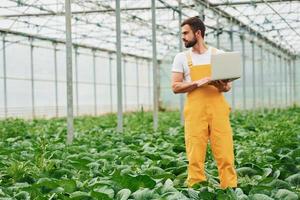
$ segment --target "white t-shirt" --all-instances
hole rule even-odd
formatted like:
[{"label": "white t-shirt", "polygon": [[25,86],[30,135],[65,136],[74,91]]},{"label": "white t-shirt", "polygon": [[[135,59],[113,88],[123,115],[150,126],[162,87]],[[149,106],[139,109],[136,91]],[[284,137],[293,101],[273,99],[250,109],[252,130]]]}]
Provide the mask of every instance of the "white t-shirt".
[{"label": "white t-shirt", "polygon": [[[184,73],[184,82],[191,82],[190,72],[187,61],[186,50],[185,52],[181,52],[176,55],[173,62],[172,68],[172,72],[179,72]],[[188,49],[191,53],[192,61],[193,65],[199,65],[210,64],[211,61],[212,47],[208,47],[208,50],[202,54],[200,54],[192,52],[192,49]],[[219,50],[217,48],[216,54],[224,52],[225,51]]]}]

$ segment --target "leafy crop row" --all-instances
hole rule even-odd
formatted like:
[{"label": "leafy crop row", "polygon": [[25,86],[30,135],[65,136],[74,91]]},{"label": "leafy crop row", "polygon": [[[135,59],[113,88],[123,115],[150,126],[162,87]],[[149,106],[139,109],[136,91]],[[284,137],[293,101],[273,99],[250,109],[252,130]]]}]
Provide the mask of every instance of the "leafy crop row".
[{"label": "leafy crop row", "polygon": [[66,126],[65,119],[38,120],[28,121],[17,119],[8,119],[0,122],[0,199],[118,199],[122,200],[131,199],[143,200],[152,199],[180,200],[189,199],[214,199],[267,200],[271,199],[290,200],[299,199],[300,183],[300,108],[293,108],[285,110],[275,110],[263,112],[234,112],[231,117],[232,126],[234,131],[236,166],[239,178],[238,189],[221,190],[218,186],[218,173],[209,148],[208,150],[206,168],[208,182],[199,184],[192,188],[186,188],[185,183],[187,162],[185,153],[183,128],[179,124],[179,114],[175,112],[168,112],[160,113],[160,128],[155,133],[152,129],[151,113],[139,112],[125,116],[125,130],[123,134],[115,132],[116,122],[116,115],[110,115],[99,117],[80,117],[75,120],[76,138],[73,144],[68,146],[65,144],[66,134]]}]

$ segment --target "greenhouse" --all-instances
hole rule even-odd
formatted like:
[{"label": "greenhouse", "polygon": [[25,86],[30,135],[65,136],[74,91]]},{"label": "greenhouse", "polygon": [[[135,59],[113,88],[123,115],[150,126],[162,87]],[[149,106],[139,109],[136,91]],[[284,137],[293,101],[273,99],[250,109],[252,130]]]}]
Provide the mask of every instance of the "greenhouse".
[{"label": "greenhouse", "polygon": [[[190,199],[221,199],[271,199],[296,200],[300,198],[300,1],[294,0],[84,0],[1,0],[0,11],[0,199],[138,199],[142,200],[151,199],[181,200]],[[206,178],[191,185],[193,162],[188,141],[191,121],[200,129],[194,118],[200,108],[188,102],[195,90],[200,93],[204,87],[214,87],[225,100],[225,109],[229,107],[228,121],[233,140],[234,161],[230,164],[237,179],[234,184],[223,185],[230,175],[222,171],[223,154],[217,151],[212,138],[216,122],[205,124],[209,139],[205,147],[202,171]],[[185,78],[185,72],[174,71],[176,57],[183,51],[187,56],[194,53],[195,45],[189,49],[183,34],[186,26],[196,40],[205,42],[201,48],[214,49],[221,52],[237,52],[240,57],[240,77],[230,83],[229,91],[221,91],[215,83],[191,90],[174,91],[174,84],[193,88]],[[199,29],[203,36],[199,35],[186,20],[194,17],[205,24],[206,31]],[[191,83],[195,82],[192,69],[191,74]],[[173,78],[177,75],[181,77],[179,82]],[[220,108],[218,103],[212,110]],[[191,62],[196,60],[191,55]]]}]

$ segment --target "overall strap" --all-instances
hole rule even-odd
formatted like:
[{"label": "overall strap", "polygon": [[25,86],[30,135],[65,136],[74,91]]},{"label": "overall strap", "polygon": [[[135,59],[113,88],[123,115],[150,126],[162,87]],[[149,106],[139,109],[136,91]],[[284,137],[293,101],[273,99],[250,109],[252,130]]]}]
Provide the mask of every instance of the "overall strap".
[{"label": "overall strap", "polygon": [[192,59],[191,52],[190,51],[186,51],[186,54],[187,62],[190,69],[193,65],[192,63]]}]

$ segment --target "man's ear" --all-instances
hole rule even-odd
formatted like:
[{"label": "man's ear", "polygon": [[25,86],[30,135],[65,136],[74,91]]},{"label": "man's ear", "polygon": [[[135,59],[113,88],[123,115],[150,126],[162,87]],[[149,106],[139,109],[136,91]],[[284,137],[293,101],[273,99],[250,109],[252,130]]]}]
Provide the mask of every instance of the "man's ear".
[{"label": "man's ear", "polygon": [[195,34],[196,35],[200,37],[202,37],[201,32],[201,30],[197,30]]}]

